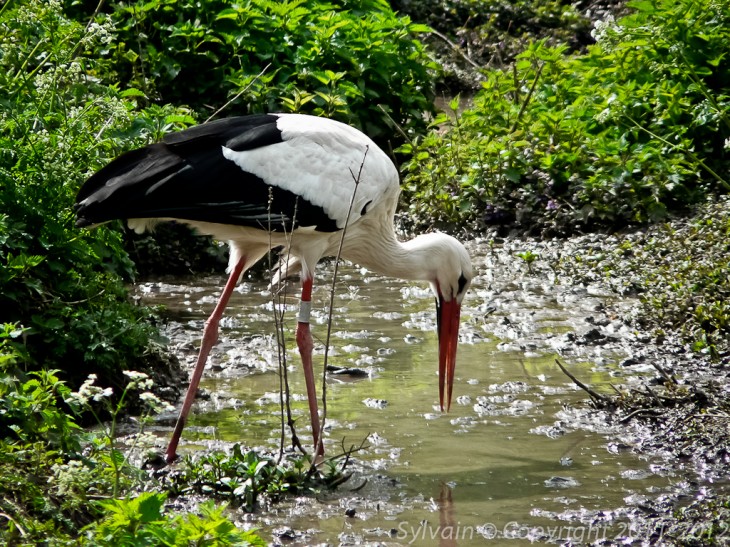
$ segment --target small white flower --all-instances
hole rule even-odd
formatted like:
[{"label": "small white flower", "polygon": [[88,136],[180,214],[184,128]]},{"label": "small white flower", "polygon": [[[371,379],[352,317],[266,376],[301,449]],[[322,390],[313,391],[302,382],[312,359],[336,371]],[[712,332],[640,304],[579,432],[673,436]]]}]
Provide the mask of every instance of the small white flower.
[{"label": "small white flower", "polygon": [[87,406],[91,400],[98,402],[105,398],[112,396],[113,392],[112,387],[102,388],[94,384],[97,378],[97,374],[90,374],[82,384],[77,392],[72,392],[65,398],[66,402],[72,406]]},{"label": "small white flower", "polygon": [[160,399],[154,394],[150,392],[144,392],[140,394],[140,400],[145,404],[153,411],[157,413],[174,411],[175,407],[169,403]]},{"label": "small white flower", "polygon": [[594,28],[591,32],[591,36],[597,41],[595,42],[601,42],[606,36],[609,30],[616,28],[614,17],[610,15],[603,21],[599,20],[594,22]]},{"label": "small white flower", "polygon": [[113,391],[111,387],[107,387],[102,390],[101,388],[96,388],[100,390],[94,394],[93,399],[95,401],[100,401],[104,398],[112,397]]},{"label": "small white flower", "polygon": [[128,377],[130,381],[126,387],[126,389],[131,390],[147,390],[151,389],[153,385],[153,381],[146,373],[142,372],[129,370],[124,370],[123,374]]}]

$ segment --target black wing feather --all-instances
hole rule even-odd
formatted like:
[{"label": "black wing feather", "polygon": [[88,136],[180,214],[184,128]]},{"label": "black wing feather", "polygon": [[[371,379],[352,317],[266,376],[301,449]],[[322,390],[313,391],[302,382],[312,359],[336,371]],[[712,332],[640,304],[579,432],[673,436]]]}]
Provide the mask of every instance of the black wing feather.
[{"label": "black wing feather", "polygon": [[299,226],[312,226],[321,231],[336,231],[336,224],[321,208],[246,171],[222,155],[222,145],[237,151],[257,148],[283,141],[276,124],[277,116],[259,115],[218,120],[166,136],[163,141],[122,155],[87,180],[77,196],[77,226],[86,226],[121,218],[169,218],[249,226],[276,231],[291,230]]}]

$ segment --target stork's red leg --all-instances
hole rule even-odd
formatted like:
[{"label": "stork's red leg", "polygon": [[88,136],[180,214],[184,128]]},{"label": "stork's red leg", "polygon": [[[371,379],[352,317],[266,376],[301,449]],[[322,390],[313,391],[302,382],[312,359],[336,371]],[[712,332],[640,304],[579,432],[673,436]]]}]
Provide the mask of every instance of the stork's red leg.
[{"label": "stork's red leg", "polygon": [[212,347],[218,340],[218,325],[224,311],[232,293],[243,271],[246,260],[243,256],[236,265],[230,275],[218,302],[214,310],[205,323],[202,342],[195,368],[171,439],[166,452],[166,463],[172,463],[177,457],[176,453],[178,444],[190,410],[195,398],[200,380],[209,354]]},{"label": "stork's red leg", "polygon": [[309,314],[311,307],[311,296],[313,280],[305,278],[302,281],[302,288],[301,303],[296,335],[296,339],[303,365],[313,433],[315,450],[315,457],[324,454],[323,442],[320,436],[320,424],[316,391],[312,360],[313,342],[309,322]]}]

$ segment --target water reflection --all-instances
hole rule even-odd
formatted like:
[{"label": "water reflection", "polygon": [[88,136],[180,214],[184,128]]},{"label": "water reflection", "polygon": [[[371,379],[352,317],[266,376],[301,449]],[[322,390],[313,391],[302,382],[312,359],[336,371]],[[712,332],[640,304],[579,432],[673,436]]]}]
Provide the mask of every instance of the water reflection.
[{"label": "water reflection", "polygon": [[[284,525],[295,532],[290,544],[382,542],[392,544],[495,545],[508,536],[512,545],[545,540],[557,517],[569,523],[581,518],[616,526],[611,508],[624,505],[624,498],[665,488],[669,480],[650,471],[649,464],[624,452],[607,449],[608,426],[599,423],[576,429],[575,422],[582,419],[585,397],[553,364],[556,353],[562,354],[570,371],[595,386],[606,386],[622,372],[611,364],[622,357],[614,346],[580,346],[574,340],[592,327],[584,317],[594,315],[604,296],[564,287],[514,269],[514,262],[487,247],[475,251],[475,264],[481,273],[473,282],[474,290],[465,302],[452,409],[447,415],[438,409],[437,344],[431,294],[426,287],[366,274],[354,267],[343,267],[336,299],[329,365],[364,370],[362,377],[327,377],[328,413],[325,440],[328,452],[367,440],[368,448],[356,455],[360,465],[350,487],[304,500],[291,500],[262,515],[242,516],[276,538],[276,530]],[[266,281],[249,280],[234,295],[202,384],[211,398],[199,403],[184,435],[181,450],[194,450],[220,442],[277,448],[280,439],[279,384],[270,295],[265,292]],[[177,284],[145,284],[138,289],[145,301],[169,305],[170,336],[186,359],[193,360],[204,320],[224,280],[216,277]],[[293,341],[295,298],[287,315],[289,381],[296,396],[292,406],[299,436],[311,444],[302,376]],[[332,268],[323,267],[314,296],[315,365],[321,367],[329,296],[327,277]],[[460,533],[439,533],[450,527]]]},{"label": "water reflection", "polygon": [[457,545],[457,540],[460,536],[459,531],[459,525],[456,518],[452,492],[451,488],[447,484],[442,483],[440,493],[438,499],[439,523],[439,544],[443,547],[453,547]]}]

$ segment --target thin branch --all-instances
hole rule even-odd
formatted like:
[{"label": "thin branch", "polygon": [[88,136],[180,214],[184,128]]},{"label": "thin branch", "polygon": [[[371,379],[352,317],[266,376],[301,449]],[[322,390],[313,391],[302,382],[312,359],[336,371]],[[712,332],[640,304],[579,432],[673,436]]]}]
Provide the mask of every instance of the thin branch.
[{"label": "thin branch", "polygon": [[622,424],[627,422],[636,416],[644,414],[658,415],[661,411],[654,409],[650,409],[652,408],[647,409],[641,408],[643,409],[638,409],[632,412],[618,421]]},{"label": "thin branch", "polygon": [[532,97],[535,90],[543,69],[545,65],[544,61],[538,66],[536,74],[530,89],[527,95],[524,100],[515,120],[510,129],[509,132],[510,133],[514,132],[520,120],[522,115],[526,109]]},{"label": "thin branch", "polygon": [[677,385],[678,383],[675,377],[668,374],[661,365],[655,362],[652,362],[652,366],[659,372],[666,381],[673,385]]},{"label": "thin branch", "polygon": [[730,184],[720,175],[711,168],[700,158],[696,154],[686,147],[682,147],[669,141],[663,137],[642,126],[639,122],[634,119],[629,115],[624,112],[622,115],[632,123],[637,128],[643,131],[652,137],[669,146],[674,149],[679,151],[685,154],[704,169],[723,186],[726,191],[730,191]]},{"label": "thin branch", "polygon": [[13,524],[23,538],[27,537],[27,532],[22,528],[18,522],[9,515],[6,513],[0,512],[0,517],[2,517],[6,519]]},{"label": "thin branch", "polygon": [[605,405],[610,401],[608,399],[580,381],[562,365],[558,359],[555,359],[555,361],[564,374],[568,376],[577,386],[585,391],[594,401],[599,402]]},{"label": "thin branch", "polygon": [[624,395],[613,383],[609,383],[609,385],[620,398],[623,398],[624,396]]},{"label": "thin branch", "polygon": [[452,49],[458,53],[470,64],[476,69],[481,70],[483,67],[478,64],[474,61],[465,53],[461,47],[454,43],[447,37],[443,34],[436,30],[431,29],[431,33],[441,39],[449,45]]},{"label": "thin branch", "polygon": [[381,104],[377,104],[378,108],[386,115],[393,125],[394,127],[408,143],[412,145],[413,143],[412,141],[400,124],[398,124]]},{"label": "thin branch", "polygon": [[[105,2],[105,0],[99,0],[99,1],[94,11],[90,17],[84,29],[84,35],[88,32],[92,24],[99,13]],[[83,35],[74,48],[71,54],[71,58],[75,58],[79,52],[81,48],[83,41]]]},{"label": "thin branch", "polygon": [[[361,164],[357,176],[350,168],[350,172],[355,184],[349,205],[337,253],[335,259],[333,276],[328,313],[327,332],[325,342],[323,374],[322,377],[322,417],[319,434],[317,438],[321,440],[323,435],[327,413],[326,384],[328,359],[331,336],[333,311],[335,294],[339,264],[350,218],[365,161],[370,147],[366,146]],[[316,464],[313,458],[312,467]]]},{"label": "thin branch", "polygon": [[[281,427],[280,446],[277,464],[283,459],[285,429],[288,425],[292,434],[292,445],[306,455],[306,451],[303,447],[299,439],[294,426],[295,422],[292,416],[290,401],[290,390],[288,378],[286,351],[286,344],[284,332],[284,315],[286,311],[285,306],[280,306],[282,299],[286,301],[286,287],[285,279],[279,274],[277,287],[271,279],[272,305],[274,318],[280,381],[279,386]],[[273,203],[273,192],[270,188],[267,209],[268,230],[269,238],[269,250],[273,248],[271,218],[271,207]],[[291,235],[287,231],[284,223],[284,232],[288,242]],[[269,271],[273,272],[271,261],[271,252],[269,252]],[[295,203],[294,215],[296,219],[297,204]],[[286,248],[290,250],[290,244]],[[283,291],[281,287],[283,282]]]},{"label": "thin branch", "polygon": [[651,397],[655,400],[660,407],[664,407],[665,406],[658,395],[647,385],[644,386],[646,391],[649,395]]},{"label": "thin branch", "polygon": [[[291,402],[290,390],[288,380],[288,372],[285,365],[283,371],[284,382],[286,390],[286,403],[287,423],[290,429],[292,436],[292,441],[293,445],[306,455],[307,453],[299,440],[298,436],[295,429],[295,421],[292,414],[290,401]],[[291,228],[292,232],[286,232],[285,221],[282,221],[287,240],[287,247],[286,262],[288,275],[288,266],[291,253],[291,239],[298,212],[298,197],[295,201]],[[282,347],[285,347],[283,342],[284,336],[283,329],[284,315],[287,307],[283,306],[280,321],[280,330],[282,338]],[[279,274],[279,282],[284,284],[283,296],[286,301],[286,295],[287,285],[285,282],[286,278]],[[281,292],[277,290],[277,294],[281,297]],[[285,355],[283,360],[286,361]]]},{"label": "thin branch", "polygon": [[243,94],[268,70],[272,63],[268,63],[258,75],[253,78],[249,84],[226,103],[205,120],[206,123],[216,116],[224,110],[234,102]]},{"label": "thin branch", "polygon": [[[279,452],[276,465],[280,464],[283,458],[285,434],[285,421],[284,417],[285,413],[284,402],[284,376],[282,372],[282,367],[286,370],[283,353],[283,336],[280,335],[281,329],[281,325],[279,320],[276,301],[274,295],[278,293],[273,286],[273,278],[271,278],[272,302],[272,308],[274,317],[277,351],[277,359],[279,367],[279,391],[280,413],[280,435]],[[269,243],[268,264],[270,273],[272,272],[271,255],[272,243],[271,218],[271,208],[273,201],[273,189],[269,187],[269,192],[267,206],[267,216]]]}]

